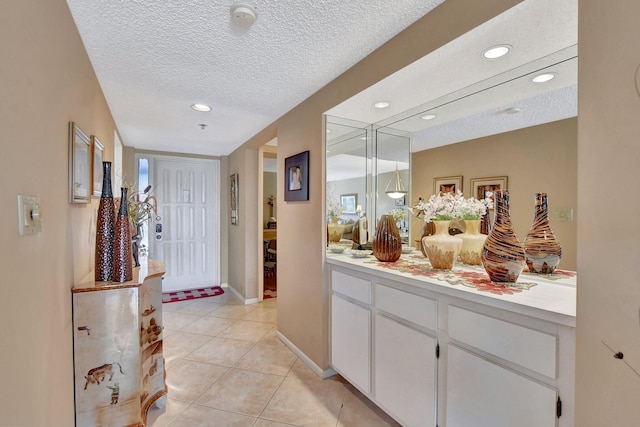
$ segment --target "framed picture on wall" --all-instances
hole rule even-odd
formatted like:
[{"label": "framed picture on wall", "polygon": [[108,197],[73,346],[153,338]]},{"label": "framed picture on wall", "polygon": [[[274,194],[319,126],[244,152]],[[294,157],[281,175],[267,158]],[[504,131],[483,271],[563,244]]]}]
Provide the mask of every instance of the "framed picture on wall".
[{"label": "framed picture on wall", "polygon": [[102,192],[103,172],[103,158],[104,148],[103,144],[99,141],[95,135],[91,135],[92,147],[92,196],[100,197]]},{"label": "framed picture on wall", "polygon": [[445,194],[448,193],[456,193],[456,191],[462,191],[463,176],[450,176],[448,177],[440,177],[434,178],[434,187],[433,194],[437,195],[441,193]]},{"label": "framed picture on wall", "polygon": [[239,225],[239,178],[238,173],[235,173],[230,176],[230,221],[232,225]]},{"label": "framed picture on wall", "polygon": [[395,206],[405,206],[405,200],[406,196],[402,196],[401,198],[395,199]]},{"label": "framed picture on wall", "polygon": [[[476,178],[471,179],[472,196],[479,200],[486,198],[490,198],[493,202],[493,192],[496,190],[501,190],[508,189],[508,176],[496,176],[498,177]],[[494,206],[492,204],[490,208]]]},{"label": "framed picture on wall", "polygon": [[344,208],[343,214],[356,214],[357,200],[357,194],[345,194],[340,196],[340,203]]},{"label": "framed picture on wall", "polygon": [[285,158],[284,179],[284,201],[304,201],[309,200],[309,151],[306,151],[290,157]]},{"label": "framed picture on wall", "polygon": [[91,160],[92,153],[90,137],[74,122],[70,122],[69,127],[69,202],[74,204],[83,203],[89,203],[91,195],[91,184],[92,180],[91,173]]}]

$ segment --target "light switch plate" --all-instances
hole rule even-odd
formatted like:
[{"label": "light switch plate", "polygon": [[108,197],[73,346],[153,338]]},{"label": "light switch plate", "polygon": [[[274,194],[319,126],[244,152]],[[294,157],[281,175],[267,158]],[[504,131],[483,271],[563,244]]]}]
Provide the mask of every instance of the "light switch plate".
[{"label": "light switch plate", "polygon": [[18,195],[18,216],[19,226],[18,230],[20,236],[35,234],[42,231],[40,212],[40,197]]}]

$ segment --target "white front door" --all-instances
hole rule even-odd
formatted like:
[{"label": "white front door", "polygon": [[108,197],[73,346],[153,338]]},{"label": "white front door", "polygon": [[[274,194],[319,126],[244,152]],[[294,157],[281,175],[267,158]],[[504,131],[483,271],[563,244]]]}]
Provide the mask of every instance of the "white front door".
[{"label": "white front door", "polygon": [[164,292],[196,288],[206,286],[219,285],[220,279],[219,264],[219,236],[220,232],[219,219],[219,160],[196,159],[177,157],[149,156],[149,183],[158,203],[157,215],[149,226],[149,258],[164,261],[166,269],[162,287]]}]

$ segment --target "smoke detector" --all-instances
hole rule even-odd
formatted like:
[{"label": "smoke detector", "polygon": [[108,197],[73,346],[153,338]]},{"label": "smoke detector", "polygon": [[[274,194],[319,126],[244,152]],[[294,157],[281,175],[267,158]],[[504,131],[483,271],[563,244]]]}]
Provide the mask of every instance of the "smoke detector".
[{"label": "smoke detector", "polygon": [[257,9],[250,5],[243,3],[236,3],[230,7],[231,17],[232,23],[238,26],[243,27],[250,27],[254,23],[257,18]]}]

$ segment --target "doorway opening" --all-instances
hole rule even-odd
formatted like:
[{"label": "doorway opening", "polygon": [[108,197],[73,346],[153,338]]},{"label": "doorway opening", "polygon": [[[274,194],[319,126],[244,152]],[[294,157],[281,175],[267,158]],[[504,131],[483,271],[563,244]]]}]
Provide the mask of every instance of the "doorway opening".
[{"label": "doorway opening", "polygon": [[261,268],[263,272],[261,279],[261,299],[272,298],[277,297],[277,210],[277,193],[278,185],[277,162],[277,140],[275,139],[260,148],[260,154],[259,161],[261,165],[261,178],[262,184],[259,189],[259,196],[262,215],[260,217],[261,225],[260,229],[262,234],[262,245]]}]

